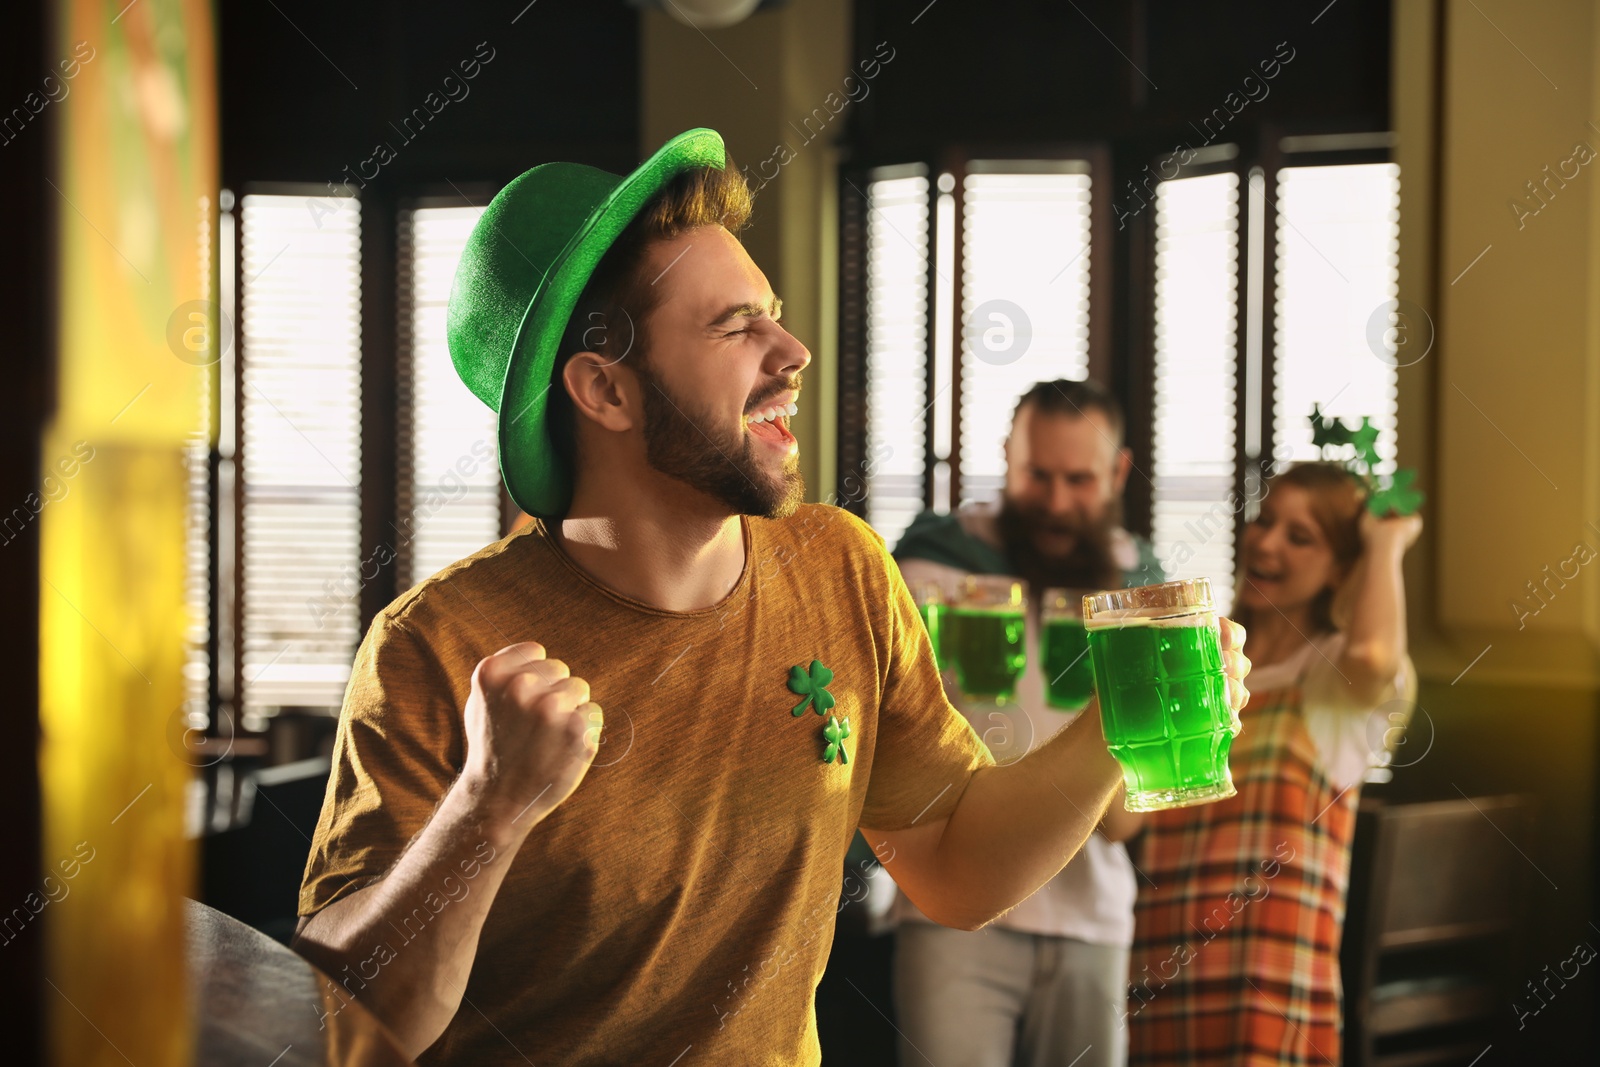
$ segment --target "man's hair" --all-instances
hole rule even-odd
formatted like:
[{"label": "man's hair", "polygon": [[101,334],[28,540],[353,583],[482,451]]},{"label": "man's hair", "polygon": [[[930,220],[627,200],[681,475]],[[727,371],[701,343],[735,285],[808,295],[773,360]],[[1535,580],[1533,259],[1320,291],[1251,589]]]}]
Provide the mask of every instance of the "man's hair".
[{"label": "man's hair", "polygon": [[568,360],[579,351],[593,351],[615,361],[628,357],[643,363],[647,347],[643,334],[643,321],[659,305],[661,292],[641,268],[651,243],[671,239],[700,226],[720,225],[736,234],[748,223],[754,205],[747,181],[727,154],[724,168],[696,167],[676,175],[648,201],[603,256],[577,302],[557,350],[548,397],[549,432],[557,457],[570,471],[575,469],[576,451],[575,408],[561,378]]},{"label": "man's hair", "polygon": [[1037,414],[1059,415],[1084,418],[1091,411],[1098,411],[1109,425],[1114,442],[1120,447],[1123,441],[1125,423],[1121,406],[1110,392],[1094,380],[1081,380],[1059,379],[1036,384],[1020,397],[1013,412],[1013,424],[1025,407],[1030,407]]}]

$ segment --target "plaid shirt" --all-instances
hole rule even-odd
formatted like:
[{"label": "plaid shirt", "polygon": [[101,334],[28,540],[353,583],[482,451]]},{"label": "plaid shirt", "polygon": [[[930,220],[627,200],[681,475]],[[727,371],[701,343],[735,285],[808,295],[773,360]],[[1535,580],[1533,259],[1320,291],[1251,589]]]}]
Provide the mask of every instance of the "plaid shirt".
[{"label": "plaid shirt", "polygon": [[1297,685],[1253,694],[1229,758],[1238,795],[1224,801],[1154,814],[1144,834],[1128,1005],[1131,1065],[1338,1065],[1341,1053],[1341,986],[1338,955],[1358,788],[1335,789],[1327,778],[1301,713],[1301,688]]}]

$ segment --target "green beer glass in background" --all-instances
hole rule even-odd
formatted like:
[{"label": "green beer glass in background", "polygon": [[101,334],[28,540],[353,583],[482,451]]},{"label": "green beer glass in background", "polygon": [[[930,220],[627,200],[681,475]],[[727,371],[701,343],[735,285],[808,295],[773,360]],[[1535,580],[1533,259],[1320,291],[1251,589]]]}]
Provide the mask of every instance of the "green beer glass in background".
[{"label": "green beer glass in background", "polygon": [[1044,590],[1040,607],[1042,668],[1047,702],[1051,707],[1066,710],[1081,710],[1094,694],[1094,679],[1082,615],[1083,591],[1056,588]]},{"label": "green beer glass in background", "polygon": [[1236,795],[1227,758],[1241,724],[1229,705],[1227,680],[1222,667],[1219,627],[1208,579],[1194,579],[1095,594],[1084,597],[1083,612],[1107,747],[1122,766],[1127,790],[1125,808],[1137,812],[1188,806]]},{"label": "green beer glass in background", "polygon": [[1021,581],[1010,576],[966,575],[958,602],[944,613],[941,639],[943,656],[954,665],[959,686],[968,696],[992,699],[1000,705],[1011,700],[1026,663],[1025,638],[1025,599]]},{"label": "green beer glass in background", "polygon": [[941,636],[943,628],[943,618],[947,611],[942,587],[935,581],[924,579],[908,583],[920,616],[929,636],[936,664],[942,671],[947,664],[941,648]]}]

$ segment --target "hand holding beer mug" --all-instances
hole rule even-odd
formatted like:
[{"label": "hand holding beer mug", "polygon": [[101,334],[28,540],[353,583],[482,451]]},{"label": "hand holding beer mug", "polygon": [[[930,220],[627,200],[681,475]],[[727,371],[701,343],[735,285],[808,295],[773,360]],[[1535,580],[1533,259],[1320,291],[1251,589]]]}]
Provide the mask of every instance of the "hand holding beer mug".
[{"label": "hand holding beer mug", "polygon": [[1135,812],[1190,806],[1235,795],[1228,761],[1232,740],[1242,727],[1231,696],[1231,679],[1224,667],[1223,641],[1208,580],[1196,579],[1092,594],[1083,598],[1083,614],[1107,747],[1122,767],[1126,786],[1125,809]]}]

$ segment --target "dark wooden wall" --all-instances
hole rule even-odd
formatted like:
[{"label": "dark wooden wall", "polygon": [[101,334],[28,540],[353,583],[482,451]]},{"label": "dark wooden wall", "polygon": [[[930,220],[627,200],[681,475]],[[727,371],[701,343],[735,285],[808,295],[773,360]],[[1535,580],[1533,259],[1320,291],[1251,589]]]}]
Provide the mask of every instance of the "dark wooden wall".
[{"label": "dark wooden wall", "polygon": [[1189,129],[1272,56],[1279,42],[1287,42],[1296,56],[1269,84],[1270,92],[1242,110],[1232,124],[1243,135],[1271,122],[1333,130],[1385,129],[1388,122],[1390,4],[1383,0],[1291,0],[995,0],[979,5],[952,0],[858,0],[855,56],[869,56],[880,41],[896,51],[853,115],[849,141],[859,159],[892,159],[950,143],[1104,139],[1136,151],[1140,164],[1195,133]]},{"label": "dark wooden wall", "polygon": [[[396,148],[395,160],[381,169],[380,186],[428,185],[449,192],[447,181],[483,180],[499,185],[534,164],[556,158],[618,169],[637,164],[639,60],[637,13],[620,0],[540,0],[526,8],[510,0],[455,0],[447,4],[420,0],[332,5],[306,0],[222,0],[220,7],[222,173],[224,184],[236,189],[250,181],[339,181],[345,167],[357,168],[381,141]],[[445,98],[444,80],[453,75],[464,88],[409,140],[395,127],[433,91]],[[480,46],[494,57],[463,83],[459,62],[473,59]]]}]

